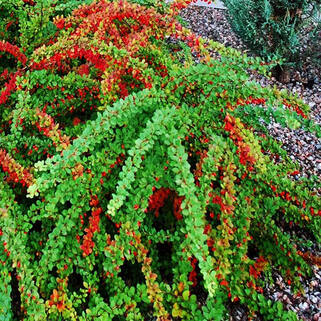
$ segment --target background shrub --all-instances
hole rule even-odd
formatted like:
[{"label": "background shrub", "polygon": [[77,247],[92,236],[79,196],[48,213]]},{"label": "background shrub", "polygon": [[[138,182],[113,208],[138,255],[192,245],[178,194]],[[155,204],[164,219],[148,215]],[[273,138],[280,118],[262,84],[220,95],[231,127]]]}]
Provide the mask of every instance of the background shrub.
[{"label": "background shrub", "polygon": [[289,66],[298,66],[306,55],[311,55],[320,60],[319,53],[320,46],[318,36],[321,29],[321,4],[319,0],[297,0],[293,1],[283,0],[223,0],[229,11],[229,19],[234,30],[251,50],[260,56],[269,59],[282,58],[284,62],[283,68],[284,72],[279,77],[285,81],[288,76],[287,72]]}]

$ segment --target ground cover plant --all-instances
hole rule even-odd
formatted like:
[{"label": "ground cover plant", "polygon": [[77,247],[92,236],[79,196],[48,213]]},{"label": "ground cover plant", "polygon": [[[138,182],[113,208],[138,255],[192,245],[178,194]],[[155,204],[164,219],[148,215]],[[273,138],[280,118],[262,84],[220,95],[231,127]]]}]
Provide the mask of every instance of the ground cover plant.
[{"label": "ground cover plant", "polygon": [[[278,270],[296,293],[302,292],[300,279],[311,274],[310,263],[319,259],[302,250],[308,246],[295,231],[306,231],[314,243],[320,243],[320,203],[314,189],[320,187],[320,182],[314,177],[294,182],[291,178],[299,169],[276,142],[269,136],[262,123],[274,118],[284,126],[312,131],[321,137],[320,128],[309,119],[309,108],[297,98],[273,88],[264,88],[249,79],[249,72],[268,73],[272,66],[214,42],[207,44],[182,27],[175,17],[187,3],[177,0],[169,6],[146,1],[145,6],[125,1],[97,1],[52,18],[50,13],[46,22],[52,30],[42,40],[29,38],[28,32],[33,29],[32,15],[25,16],[8,1],[1,6],[17,15],[16,31],[5,25],[0,46],[2,57],[0,64],[0,180],[0,320],[151,320],[154,315],[159,320],[228,320],[227,302],[240,302],[248,307],[249,317],[259,314],[266,320],[297,320],[297,315],[264,298],[264,285],[273,282],[272,269]],[[44,15],[51,10],[50,2],[24,1],[26,9],[41,8]],[[23,49],[24,41],[32,47]],[[209,58],[215,51],[217,59]]]}]

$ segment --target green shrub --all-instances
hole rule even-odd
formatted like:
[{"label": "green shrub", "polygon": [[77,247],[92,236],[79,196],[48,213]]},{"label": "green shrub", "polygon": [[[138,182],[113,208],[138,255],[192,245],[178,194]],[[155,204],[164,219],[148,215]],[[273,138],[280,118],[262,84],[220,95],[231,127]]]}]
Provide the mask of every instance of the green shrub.
[{"label": "green shrub", "polygon": [[[253,52],[266,59],[271,59],[280,58],[285,62],[283,67],[286,71],[289,66],[298,66],[302,59],[307,54],[318,54],[316,45],[318,40],[315,36],[321,29],[320,15],[321,13],[321,5],[320,0],[297,0],[293,1],[285,0],[223,0],[228,9],[231,26],[244,42]],[[305,44],[308,48],[303,48]]]},{"label": "green shrub", "polygon": [[[259,59],[250,58],[212,41],[206,48],[203,41],[180,26],[174,19],[185,3],[175,2],[162,14],[156,10],[123,1],[115,2],[100,1],[77,9],[68,18],[56,17],[53,22],[59,32],[53,39],[26,56],[6,41],[2,47],[6,54],[14,58],[9,70],[13,77],[3,76],[0,104],[0,230],[0,298],[2,319],[53,320],[142,320],[153,314],[159,320],[228,320],[227,304],[231,301],[244,303],[253,315],[258,311],[267,320],[297,320],[296,314],[284,310],[281,303],[272,303],[263,296],[263,286],[269,282],[272,269],[277,269],[296,292],[301,291],[300,277],[310,275],[309,257],[295,248],[304,242],[288,233],[293,227],[308,230],[317,244],[321,241],[319,199],[311,190],[316,184],[307,179],[294,183],[290,176],[299,169],[269,135],[259,121],[274,118],[283,125],[312,131],[321,136],[320,128],[308,119],[309,108],[296,98],[272,88],[264,88],[249,79],[247,69],[267,74],[269,66]],[[217,61],[209,57],[209,51],[215,51],[221,56]],[[276,165],[272,157],[277,154],[282,160]],[[195,55],[201,60],[199,64],[194,62]]]}]

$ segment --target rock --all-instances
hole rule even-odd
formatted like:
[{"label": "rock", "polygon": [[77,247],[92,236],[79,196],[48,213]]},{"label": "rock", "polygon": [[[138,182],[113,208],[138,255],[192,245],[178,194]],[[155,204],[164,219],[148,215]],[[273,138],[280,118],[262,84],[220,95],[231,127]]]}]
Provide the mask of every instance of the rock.
[{"label": "rock", "polygon": [[308,309],[309,307],[308,303],[304,302],[299,304],[299,308],[304,311]]},{"label": "rock", "polygon": [[313,316],[313,321],[321,321],[321,313],[318,313]]},{"label": "rock", "polygon": [[316,280],[312,280],[310,283],[310,287],[314,288],[314,287],[318,285],[318,282]]}]

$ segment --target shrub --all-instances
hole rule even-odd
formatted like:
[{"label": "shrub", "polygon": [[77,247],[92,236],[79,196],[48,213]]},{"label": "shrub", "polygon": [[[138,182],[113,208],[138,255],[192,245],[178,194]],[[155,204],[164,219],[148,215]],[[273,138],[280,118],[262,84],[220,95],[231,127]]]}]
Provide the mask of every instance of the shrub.
[{"label": "shrub", "polygon": [[[308,229],[316,243],[320,243],[320,211],[318,198],[311,190],[316,184],[307,179],[294,183],[290,176],[299,169],[260,124],[262,119],[269,121],[272,116],[283,125],[312,131],[321,136],[320,128],[308,119],[308,107],[296,98],[272,88],[263,88],[249,79],[248,70],[267,73],[270,67],[259,59],[249,58],[212,41],[207,45],[184,28],[174,19],[185,2],[173,2],[163,15],[158,10],[123,1],[115,2],[100,1],[74,10],[71,16],[54,18],[54,23],[59,30],[55,37],[25,58],[12,49],[5,51],[19,57],[11,67],[12,77],[3,79],[3,99],[0,103],[0,179],[5,183],[0,186],[0,249],[1,305],[4,319],[53,320],[147,320],[152,313],[159,320],[227,320],[226,303],[239,301],[247,306],[252,314],[259,312],[268,320],[297,320],[296,314],[284,310],[281,303],[272,303],[263,296],[263,286],[270,281],[272,268],[279,271],[296,292],[302,291],[299,277],[309,275],[311,258],[296,248],[305,244],[299,236],[293,236],[290,232],[293,228]],[[215,60],[208,55],[213,51],[221,56]],[[273,161],[276,156],[281,157],[278,165]]]},{"label": "shrub", "polygon": [[229,11],[229,19],[234,30],[252,51],[262,57],[269,59],[282,58],[284,62],[283,68],[284,70],[280,77],[284,80],[288,77],[288,70],[290,66],[298,66],[302,59],[305,55],[318,53],[315,45],[317,41],[315,34],[321,30],[320,18],[316,19],[320,15],[321,9],[321,4],[319,0],[290,1],[286,0],[223,0]]}]

